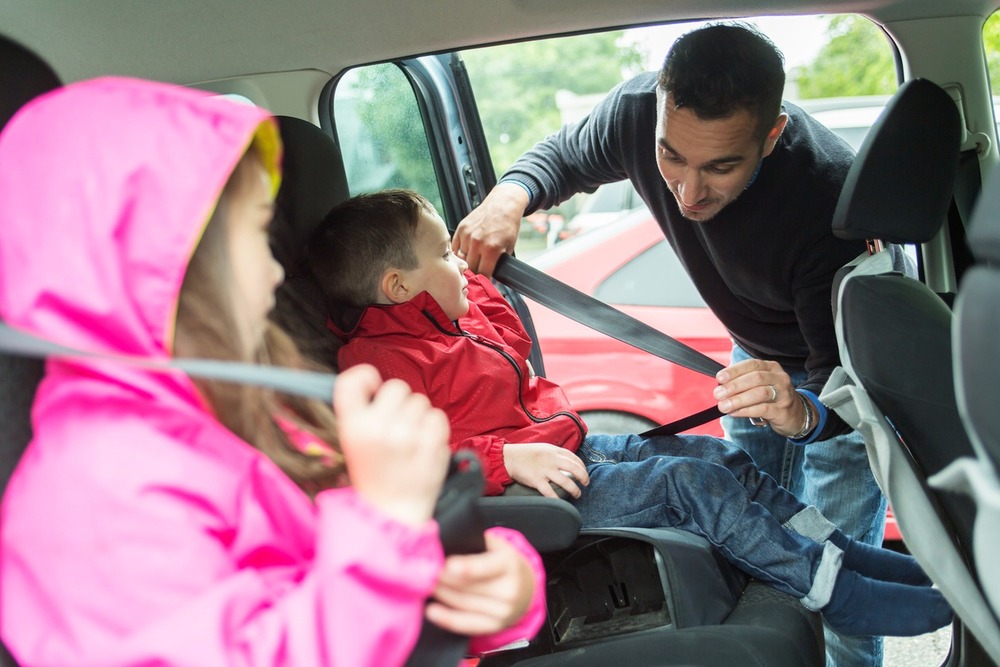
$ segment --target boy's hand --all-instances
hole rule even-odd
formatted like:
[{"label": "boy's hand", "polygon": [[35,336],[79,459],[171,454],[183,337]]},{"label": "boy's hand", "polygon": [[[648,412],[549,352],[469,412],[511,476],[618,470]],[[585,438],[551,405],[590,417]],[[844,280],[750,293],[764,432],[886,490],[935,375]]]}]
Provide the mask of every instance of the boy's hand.
[{"label": "boy's hand", "polygon": [[584,464],[575,454],[561,447],[546,443],[507,443],[504,447],[504,463],[509,475],[517,482],[536,489],[544,496],[558,498],[550,484],[555,484],[566,490],[574,498],[579,498],[581,494],[580,485],[589,485],[589,477]]},{"label": "boy's hand", "polygon": [[449,463],[450,451],[448,447],[449,427],[444,413],[431,407],[427,397],[412,392],[404,381],[394,379],[383,383],[377,370],[373,366],[359,365],[341,373],[337,380],[333,402],[338,421],[338,432],[352,485],[367,502],[398,521],[417,526],[430,519]]},{"label": "boy's hand", "polygon": [[445,629],[467,636],[495,633],[512,625],[526,612],[534,594],[534,575],[526,559],[500,536],[486,533],[486,551],[479,554],[450,556],[446,560],[434,593],[434,600],[427,605],[426,614],[428,620]]}]

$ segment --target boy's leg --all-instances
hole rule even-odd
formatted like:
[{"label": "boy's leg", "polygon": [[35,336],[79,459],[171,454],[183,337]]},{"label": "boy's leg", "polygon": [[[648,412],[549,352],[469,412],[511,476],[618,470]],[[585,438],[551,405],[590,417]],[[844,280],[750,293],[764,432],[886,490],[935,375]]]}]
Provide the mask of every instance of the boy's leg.
[{"label": "boy's leg", "polygon": [[738,567],[775,588],[799,598],[807,608],[822,611],[836,627],[849,633],[875,632],[899,635],[921,634],[950,622],[950,610],[937,589],[878,581],[841,568],[842,553],[831,541],[821,545],[779,524],[763,506],[750,500],[745,489],[726,468],[697,458],[656,456],[637,461],[629,460],[628,436],[589,438],[579,452],[587,467],[592,481],[577,504],[585,527],[677,527],[702,536]]},{"label": "boy's leg", "polygon": [[801,599],[810,595],[815,580],[822,587],[813,594],[821,603],[828,599],[839,564],[839,549],[836,562],[823,558],[824,547],[809,538],[784,528],[764,506],[751,500],[746,490],[727,469],[699,458],[653,455],[651,449],[641,447],[634,436],[593,436],[588,438],[578,453],[588,467],[591,482],[575,505],[580,512],[586,528],[623,526],[638,527],[677,527],[702,536],[717,548],[730,561],[751,575]]},{"label": "boy's leg", "polygon": [[[752,500],[761,504],[782,524],[806,509],[806,504],[759,468],[746,451],[730,442],[709,436],[694,435],[657,436],[646,439],[631,439],[624,445],[631,460],[639,460],[656,455],[689,456],[726,467],[743,486]],[[829,523],[827,533],[820,536],[803,533],[822,542],[835,527]]]}]

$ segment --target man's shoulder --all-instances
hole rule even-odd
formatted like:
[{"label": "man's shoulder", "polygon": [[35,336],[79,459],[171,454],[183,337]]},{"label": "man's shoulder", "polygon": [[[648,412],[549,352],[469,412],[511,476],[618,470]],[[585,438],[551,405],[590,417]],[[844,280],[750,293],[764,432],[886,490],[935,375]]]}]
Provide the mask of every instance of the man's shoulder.
[{"label": "man's shoulder", "polygon": [[790,139],[789,145],[804,151],[821,154],[827,159],[848,164],[853,161],[854,151],[846,141],[813,117],[800,107],[791,102],[785,101],[782,106],[783,110],[788,116],[788,122],[784,134],[786,138]]}]

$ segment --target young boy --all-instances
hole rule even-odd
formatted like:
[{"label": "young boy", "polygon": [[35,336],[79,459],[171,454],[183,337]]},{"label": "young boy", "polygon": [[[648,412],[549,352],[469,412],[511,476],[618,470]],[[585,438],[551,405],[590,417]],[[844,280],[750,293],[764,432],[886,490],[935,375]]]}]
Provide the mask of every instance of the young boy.
[{"label": "young boy", "polygon": [[846,634],[915,636],[950,623],[952,611],[912,557],[856,543],[758,469],[742,449],[710,436],[669,436],[644,439],[636,435],[588,435],[585,425],[556,384],[534,374],[526,361],[531,342],[512,308],[486,278],[468,273],[466,263],[452,253],[448,229],[427,200],[411,191],[393,190],[354,197],[331,211],[308,246],[308,263],[323,289],[330,316],[329,327],[344,343],[336,359],[341,370],[362,362],[372,364],[386,377],[401,378],[449,416],[453,450],[474,449],[483,462],[488,494],[502,494],[504,487],[516,481],[553,496],[552,483],[570,492],[586,526],[678,527],[702,536],[745,572],[801,600],[808,609],[820,611],[831,626]]}]

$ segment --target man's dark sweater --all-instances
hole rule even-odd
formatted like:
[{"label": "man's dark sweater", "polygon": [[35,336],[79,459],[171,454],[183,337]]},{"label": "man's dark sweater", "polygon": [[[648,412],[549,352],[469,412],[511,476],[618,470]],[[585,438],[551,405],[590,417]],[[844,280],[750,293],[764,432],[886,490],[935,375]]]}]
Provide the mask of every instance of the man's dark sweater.
[{"label": "man's dark sweater", "polygon": [[[854,153],[846,143],[793,104],[784,104],[789,120],[772,153],[764,159],[751,186],[707,223],[685,220],[656,167],[656,74],[644,73],[620,85],[581,123],[563,128],[520,158],[502,177],[520,181],[533,191],[532,203],[526,213],[556,205],[578,192],[592,192],[598,185],[629,178],[650,209],[709,307],[727,328],[735,341],[753,357],[776,361],[791,370],[806,368],[809,379],[801,387],[817,396],[839,360],[831,307],[831,286],[835,271],[864,251],[864,242],[838,240],[831,232],[831,218]],[[825,439],[848,430],[847,425],[830,412],[821,433],[815,433],[808,440]]]}]

